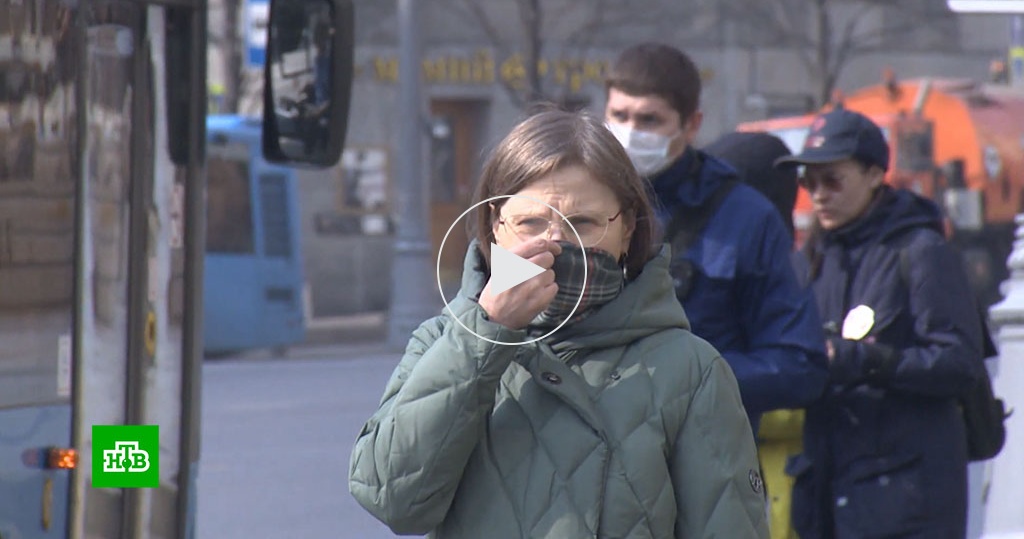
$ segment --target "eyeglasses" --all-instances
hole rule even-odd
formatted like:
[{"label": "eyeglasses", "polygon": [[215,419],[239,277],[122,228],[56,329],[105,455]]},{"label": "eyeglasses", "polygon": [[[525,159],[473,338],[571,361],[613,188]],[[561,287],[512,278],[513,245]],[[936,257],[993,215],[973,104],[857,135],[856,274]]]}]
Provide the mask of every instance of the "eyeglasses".
[{"label": "eyeglasses", "polygon": [[[526,214],[512,215],[498,219],[499,224],[506,227],[510,232],[522,241],[527,241],[531,239],[547,235],[555,225],[559,226],[561,238],[585,248],[591,248],[600,243],[606,235],[611,222],[615,221],[621,214],[621,210],[611,217],[606,217],[602,215],[590,213],[579,213],[566,216],[564,221],[560,216],[552,219],[543,216]],[[576,234],[580,235],[578,240]]]},{"label": "eyeglasses", "polygon": [[842,190],[844,185],[844,181],[842,177],[830,174],[827,174],[819,179],[804,175],[798,178],[799,185],[810,193],[814,193],[820,187],[832,192],[837,192]]}]

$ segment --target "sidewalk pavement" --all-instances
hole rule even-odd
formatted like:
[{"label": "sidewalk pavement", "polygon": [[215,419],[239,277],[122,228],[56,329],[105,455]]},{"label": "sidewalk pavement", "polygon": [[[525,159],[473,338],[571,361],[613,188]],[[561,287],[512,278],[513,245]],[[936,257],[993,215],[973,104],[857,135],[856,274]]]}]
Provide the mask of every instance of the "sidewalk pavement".
[{"label": "sidewalk pavement", "polygon": [[220,358],[216,360],[243,360],[250,361],[288,359],[356,359],[377,357],[397,363],[405,347],[392,345],[387,342],[387,320],[386,313],[362,313],[354,315],[334,317],[327,319],[313,319],[307,323],[306,339],[303,343],[287,347],[286,349],[261,349],[241,352]]}]

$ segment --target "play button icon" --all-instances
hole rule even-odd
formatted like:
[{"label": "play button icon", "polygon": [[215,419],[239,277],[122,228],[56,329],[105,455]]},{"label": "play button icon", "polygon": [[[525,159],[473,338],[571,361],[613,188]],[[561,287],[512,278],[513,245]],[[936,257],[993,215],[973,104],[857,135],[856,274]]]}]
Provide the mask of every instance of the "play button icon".
[{"label": "play button icon", "polygon": [[506,291],[546,271],[545,269],[523,258],[516,255],[492,242],[491,244],[492,270],[490,284],[492,293],[496,295]]},{"label": "play button icon", "polygon": [[[491,339],[475,332],[462,320],[451,311],[441,278],[441,255],[450,236],[460,221],[476,208],[497,201],[516,198],[523,199],[547,208],[553,214],[566,221],[579,244],[582,240],[566,216],[556,208],[540,200],[521,195],[498,195],[478,202],[463,212],[451,225],[441,241],[437,259],[437,285],[442,299],[454,322],[466,331],[485,341],[498,345],[515,346],[526,345],[540,341],[560,330],[574,314],[586,292],[586,286],[580,287],[579,295],[572,310],[559,325],[542,335],[536,336],[528,335],[532,338],[518,342],[505,342]],[[491,240],[489,266],[490,272],[489,293],[496,295],[506,292],[510,289],[543,273],[547,270],[515,254]],[[587,282],[587,251],[583,251],[582,282]],[[483,291],[467,291],[478,294]]]}]

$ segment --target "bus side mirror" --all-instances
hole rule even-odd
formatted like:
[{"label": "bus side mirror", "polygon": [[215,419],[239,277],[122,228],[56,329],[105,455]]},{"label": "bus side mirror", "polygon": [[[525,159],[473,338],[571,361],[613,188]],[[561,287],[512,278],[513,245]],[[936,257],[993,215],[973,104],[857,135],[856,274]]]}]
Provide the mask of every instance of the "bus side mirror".
[{"label": "bus side mirror", "polygon": [[266,61],[264,69],[264,101],[262,147],[266,160],[277,163],[323,167],[333,166],[340,158],[346,134],[353,72],[353,0],[271,0]]}]

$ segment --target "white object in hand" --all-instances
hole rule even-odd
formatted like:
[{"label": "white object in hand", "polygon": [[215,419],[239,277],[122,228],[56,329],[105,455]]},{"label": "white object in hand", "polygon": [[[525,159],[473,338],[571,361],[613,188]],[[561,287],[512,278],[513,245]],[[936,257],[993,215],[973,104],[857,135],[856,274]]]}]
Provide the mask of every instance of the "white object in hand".
[{"label": "white object in hand", "polygon": [[869,306],[863,305],[859,305],[849,311],[844,321],[842,328],[842,338],[850,340],[860,340],[868,334],[874,325],[875,319],[875,313]]}]

